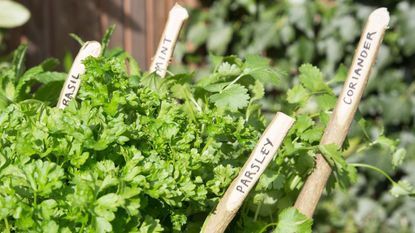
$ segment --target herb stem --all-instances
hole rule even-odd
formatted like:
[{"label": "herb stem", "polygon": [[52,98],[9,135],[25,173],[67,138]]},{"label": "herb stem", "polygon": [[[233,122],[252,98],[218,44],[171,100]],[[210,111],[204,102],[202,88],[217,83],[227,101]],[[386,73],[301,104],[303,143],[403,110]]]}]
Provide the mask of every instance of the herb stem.
[{"label": "herb stem", "polygon": [[79,232],[81,233],[84,232],[85,224],[85,220],[82,224],[81,228]]},{"label": "herb stem", "polygon": [[34,192],[34,204],[35,210],[37,207],[37,194],[38,193]]},{"label": "herb stem", "polygon": [[262,228],[259,232],[260,233],[262,233],[266,231],[269,227],[275,226],[279,225],[276,223],[271,223],[267,225]]},{"label": "herb stem", "polygon": [[221,91],[223,91],[227,89],[235,83],[246,74],[244,73],[243,73],[238,76],[229,84]]},{"label": "herb stem", "polygon": [[392,184],[396,184],[396,183],[387,173],[380,169],[374,166],[366,164],[358,163],[352,163],[349,165],[356,167],[362,167],[372,169],[372,170],[377,172],[381,174],[387,178]]},{"label": "herb stem", "polygon": [[258,205],[255,213],[254,220],[255,221],[257,221],[258,216],[263,203],[262,200]]},{"label": "herb stem", "polygon": [[4,219],[6,230],[5,232],[8,233],[10,233],[10,229],[7,217]]},{"label": "herb stem", "polygon": [[190,99],[191,101],[196,107],[199,112],[202,112],[202,108],[201,107],[192,96]]},{"label": "herb stem", "polygon": [[175,74],[168,70],[166,70],[166,71],[169,75],[174,76]]},{"label": "herb stem", "polygon": [[248,72],[243,72],[238,76],[229,84],[221,91],[223,91],[227,89],[235,83],[241,78],[246,75],[247,75],[251,72],[256,71],[261,69],[263,68],[255,68],[253,69]]}]

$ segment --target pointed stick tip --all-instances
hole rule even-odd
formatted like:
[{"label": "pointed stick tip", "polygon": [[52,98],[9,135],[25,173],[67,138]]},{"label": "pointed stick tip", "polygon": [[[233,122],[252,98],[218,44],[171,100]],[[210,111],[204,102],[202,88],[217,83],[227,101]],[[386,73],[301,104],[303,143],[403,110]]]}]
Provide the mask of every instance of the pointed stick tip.
[{"label": "pointed stick tip", "polygon": [[81,49],[81,50],[86,51],[92,55],[98,56],[100,54],[101,50],[101,44],[99,42],[95,41],[86,41]]},{"label": "pointed stick tip", "polygon": [[295,119],[293,117],[289,116],[286,114],[282,112],[277,112],[276,117],[280,118],[286,123],[284,124],[291,125],[295,122]]},{"label": "pointed stick tip", "polygon": [[189,16],[188,12],[187,12],[186,8],[183,7],[177,3],[175,3],[175,4],[172,9],[171,8],[170,15],[171,15],[175,17],[178,17],[183,20],[187,19]]},{"label": "pointed stick tip", "polygon": [[370,14],[369,19],[372,20],[378,24],[383,26],[386,28],[388,28],[388,25],[390,20],[390,16],[388,11],[387,8],[383,7],[375,10]]}]

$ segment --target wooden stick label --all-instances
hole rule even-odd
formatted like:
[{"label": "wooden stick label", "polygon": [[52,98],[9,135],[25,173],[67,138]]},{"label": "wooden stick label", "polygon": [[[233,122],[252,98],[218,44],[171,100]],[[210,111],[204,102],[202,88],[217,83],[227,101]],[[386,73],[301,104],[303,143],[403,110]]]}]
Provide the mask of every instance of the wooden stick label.
[{"label": "wooden stick label", "polygon": [[247,168],[243,173],[243,175],[236,186],[235,190],[240,193],[243,194],[247,193],[247,189],[252,187],[252,185],[253,181],[258,179],[258,174],[265,169],[266,166],[264,166],[266,162],[267,157],[271,157],[270,152],[274,147],[274,145],[269,138],[266,138],[265,141],[262,146],[258,153],[254,155],[254,158],[247,167]]},{"label": "wooden stick label", "polygon": [[181,28],[184,22],[188,18],[188,14],[185,8],[182,7],[176,3],[175,5],[169,13],[169,16],[161,39],[157,51],[150,67],[150,72],[156,72],[160,77],[165,77],[168,65],[172,56],[174,48],[176,42]]},{"label": "wooden stick label", "polygon": [[63,109],[67,106],[71,100],[75,97],[79,89],[81,80],[80,81],[80,77],[85,71],[85,67],[82,63],[83,60],[89,56],[98,57],[101,51],[101,46],[99,42],[93,41],[87,41],[81,48],[73,63],[67,78],[62,89],[57,105],[58,108]]},{"label": "wooden stick label", "polygon": [[250,191],[254,186],[272,159],[294,122],[294,119],[280,112],[279,111],[264,132],[258,142],[255,148],[239,173],[239,174],[233,181],[219,202],[215,210],[207,218],[202,228],[201,232],[206,233],[219,233],[224,232],[228,224],[230,223]]},{"label": "wooden stick label", "polygon": [[225,207],[230,210],[238,209],[250,191],[255,185],[259,178],[273,158],[276,152],[294,121],[292,118],[282,113],[278,113],[274,118],[261,137],[257,145],[232,185],[230,187],[230,192],[228,201]]},{"label": "wooden stick label", "polygon": [[[387,29],[390,17],[386,8],[379,8],[371,13],[360,38],[359,43],[356,49],[352,64],[349,70],[348,76],[326,129],[325,130],[320,142],[321,145],[333,143],[341,147],[347,135],[367,83],[370,71],[374,63],[378,52],[386,29]],[[312,217],[325,186],[330,176],[332,169],[321,154],[316,154],[316,164],[315,168],[306,181],[296,201],[295,206],[299,211],[308,217]]]},{"label": "wooden stick label", "polygon": [[389,20],[389,16],[386,8],[381,8],[374,11],[369,17],[368,22],[363,32],[355,54],[352,65],[349,71],[348,76],[340,96],[340,100],[336,109],[339,109],[337,120],[339,124],[342,122],[346,122],[345,119],[348,115],[356,113],[357,104],[361,98],[369,76],[371,68],[373,64],[382,41],[385,30],[387,28]]},{"label": "wooden stick label", "polygon": [[363,70],[366,70],[366,67],[369,66],[368,61],[369,54],[371,53],[371,47],[373,48],[372,44],[374,39],[373,37],[377,34],[376,30],[375,32],[367,32],[365,39],[363,43],[363,46],[359,52],[358,55],[356,62],[353,68],[352,67],[351,80],[346,85],[345,95],[341,98],[344,103],[345,104],[350,105],[354,102],[353,100],[355,97],[355,91],[362,85],[361,82],[359,82],[362,75]]}]

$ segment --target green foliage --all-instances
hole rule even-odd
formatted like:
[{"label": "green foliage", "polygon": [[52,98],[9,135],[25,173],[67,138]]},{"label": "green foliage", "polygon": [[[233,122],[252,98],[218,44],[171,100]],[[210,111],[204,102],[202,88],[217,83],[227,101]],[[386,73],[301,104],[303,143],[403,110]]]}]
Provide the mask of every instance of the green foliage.
[{"label": "green foliage", "polygon": [[289,208],[282,211],[279,216],[277,228],[272,232],[277,233],[296,233],[300,232],[305,233],[309,233],[313,232],[311,230],[312,220],[309,219],[294,208]]},{"label": "green foliage", "polygon": [[[0,226],[8,231],[61,232],[95,231],[100,232],[198,232],[206,217],[216,204],[236,175],[255,145],[267,122],[260,109],[266,86],[275,85],[285,79],[281,71],[271,67],[268,60],[257,56],[247,56],[244,60],[236,57],[212,57],[211,72],[202,78],[197,73],[173,75],[164,79],[157,78],[154,74],[142,73],[132,58],[123,51],[109,51],[100,58],[89,58],[84,61],[86,69],[77,98],[64,110],[49,106],[48,99],[34,99],[48,92],[49,96],[60,92],[59,88],[49,89],[48,84],[62,80],[65,75],[49,71],[57,61],[47,60],[40,65],[24,71],[22,64],[25,48],[17,49],[13,65],[1,75],[13,75],[11,88],[16,94],[0,111],[0,202],[5,206],[1,209]],[[244,211],[229,229],[237,232],[246,231],[273,230],[277,232],[311,232],[311,221],[291,207],[306,178],[313,168],[315,155],[321,152],[334,169],[334,175],[328,187],[329,192],[337,187],[347,189],[356,179],[356,169],[346,162],[341,149],[333,145],[318,146],[336,97],[320,70],[308,63],[299,68],[299,83],[292,86],[280,101],[286,112],[296,118],[296,122],[288,134],[276,158],[265,172],[243,206]],[[376,146],[386,147],[393,155],[394,166],[399,166],[406,151],[397,147],[395,141],[380,134],[376,140],[360,142],[361,150],[368,150]],[[375,168],[390,179],[393,195],[412,195],[413,189],[408,182],[396,182],[380,169]],[[28,89],[34,81],[45,85],[33,92]]]},{"label": "green foliage", "polygon": [[107,51],[110,40],[111,37],[115,29],[115,25],[112,25],[112,26],[108,28],[103,38],[101,43],[102,45],[102,49],[101,53],[103,54]]},{"label": "green foliage", "polygon": [[236,110],[247,106],[249,97],[248,95],[248,91],[244,86],[237,84],[232,85],[232,86],[222,90],[221,92],[210,96],[210,99],[217,107],[228,108],[231,110]]},{"label": "green foliage", "polygon": [[334,144],[328,144],[326,145],[319,145],[319,149],[322,154],[330,165],[334,171],[333,173],[339,185],[343,188],[349,187],[348,186],[352,183],[350,182],[355,182],[357,178],[356,175],[356,169],[352,166],[347,164],[342,153],[339,150],[338,146]]},{"label": "green foliage", "polygon": [[[266,124],[258,109],[259,93],[264,92],[263,88],[246,70],[247,62],[234,57],[222,59],[239,68],[245,74],[240,77],[215,71],[210,76],[193,84],[191,75],[178,75],[162,80],[158,78],[160,88],[155,92],[148,81],[152,74],[136,73],[129,75],[130,67],[126,67],[125,59],[130,59],[124,54],[111,55],[95,59],[91,58],[85,61],[86,69],[77,101],[73,101],[65,110],[47,106],[47,102],[29,99],[36,95],[24,92],[23,101],[11,101],[1,112],[0,139],[1,152],[0,181],[0,203],[6,203],[1,212],[1,228],[11,231],[54,232],[77,232],[81,231],[114,232],[134,231],[138,232],[189,231],[188,222],[200,227],[204,219],[197,216],[206,216],[227,187],[254,146]],[[221,100],[211,101],[211,97],[220,93],[222,88],[211,92],[205,87],[223,84],[230,88],[243,88],[246,102],[243,107],[234,108],[218,104]],[[44,71],[50,62],[46,62],[23,73],[18,80],[35,80],[45,84],[57,78]],[[239,102],[240,92],[233,90],[235,96],[229,95],[223,100],[233,103]],[[270,69],[264,65],[260,69]],[[58,93],[58,89],[48,89]]]},{"label": "green foliage", "polygon": [[[220,54],[236,54],[240,56],[246,56],[250,54],[261,54],[271,59],[273,65],[286,72],[290,78],[282,80],[277,87],[266,86],[265,100],[261,101],[263,111],[268,112],[292,110],[301,105],[304,111],[314,110],[316,103],[328,109],[336,99],[329,93],[317,96],[305,87],[307,80],[298,76],[300,65],[304,63],[314,64],[321,69],[325,81],[337,94],[345,78],[362,29],[370,11],[378,7],[387,7],[391,15],[391,24],[385,35],[384,41],[359,109],[361,117],[352,126],[346,146],[342,152],[352,162],[371,164],[384,170],[395,179],[402,178],[413,184],[415,183],[414,162],[415,143],[414,130],[414,86],[413,82],[415,53],[413,37],[414,27],[413,20],[415,7],[412,1],[287,1],[216,0],[203,2],[200,8],[193,10],[182,40],[175,53],[177,64],[175,70],[187,70],[186,65],[196,63],[199,71],[203,69],[203,65],[209,58],[204,51]],[[409,198],[401,198],[397,200],[391,197],[389,181],[379,173],[361,169],[354,186],[346,193],[340,192],[324,197],[316,213],[314,232],[364,232],[368,233],[407,232],[415,232],[415,215],[408,210],[413,206],[413,200]],[[214,34],[224,50],[209,50],[207,42],[210,32],[218,25],[226,25],[233,33],[231,38],[221,39],[220,34]],[[367,139],[374,142],[386,134],[393,141],[393,147],[378,143],[371,144],[368,149]],[[314,136],[318,138],[318,129],[308,133],[310,141]],[[296,120],[311,123],[307,118],[300,117]],[[326,113],[320,119],[327,120]]]},{"label": "green foliage", "polygon": [[[319,144],[347,70],[340,62],[349,63],[360,28],[369,11],[367,6],[346,1],[226,1],[214,1],[210,11],[197,11],[191,16],[186,45],[178,45],[175,55],[185,63],[211,63],[195,72],[184,72],[161,79],[152,74],[142,73],[132,57],[121,50],[106,50],[113,28],[109,29],[103,40],[103,57],[85,60],[86,70],[78,97],[64,111],[51,107],[59,93],[64,75],[51,72],[52,60],[26,71],[23,67],[24,46],[19,49],[12,65],[0,69],[2,104],[0,117],[0,228],[13,232],[199,232],[202,223],[237,174],[265,127],[270,115],[280,110],[294,117],[296,121],[283,143],[277,156],[264,173],[229,228],[230,232],[311,232],[312,221],[317,232],[413,232],[415,221],[413,201],[408,196],[414,195],[413,157],[413,127],[411,75],[413,71],[410,60],[412,56],[409,20],[413,7],[407,2],[392,4],[394,29],[386,34],[385,43],[374,71],[376,82],[370,82],[359,113],[344,147]],[[313,170],[316,153],[322,153],[334,170],[327,187],[328,194],[322,202],[313,221],[291,208],[306,178]],[[195,55],[206,50],[217,54],[236,53],[245,58]],[[249,54],[265,54],[272,60]],[[32,91],[33,83],[43,86]]]},{"label": "green foliage", "polygon": [[24,62],[27,49],[27,45],[20,45],[13,54],[13,58],[11,63],[0,67],[0,109],[5,109],[9,104],[18,102],[28,98],[32,98],[54,104],[57,100],[59,93],[57,92],[50,92],[49,88],[59,89],[66,77],[66,74],[52,71],[53,69],[59,62],[55,59],[48,59],[36,66],[26,70],[24,66]]}]

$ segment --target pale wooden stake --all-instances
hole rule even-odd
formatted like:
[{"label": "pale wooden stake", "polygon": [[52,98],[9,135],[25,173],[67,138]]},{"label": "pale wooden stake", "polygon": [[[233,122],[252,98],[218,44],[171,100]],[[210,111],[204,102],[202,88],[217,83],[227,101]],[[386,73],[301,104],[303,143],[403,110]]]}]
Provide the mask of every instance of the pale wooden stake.
[{"label": "pale wooden stake", "polygon": [[188,18],[188,14],[187,10],[176,3],[169,13],[168,19],[163,33],[156,53],[151,63],[149,71],[152,72],[156,72],[160,77],[164,78],[166,74],[168,65],[172,56],[177,39],[179,35],[180,30],[184,22]]},{"label": "pale wooden stake", "polygon": [[84,59],[90,56],[97,57],[101,54],[101,43],[94,41],[89,41],[84,43],[76,57],[66,79],[63,87],[61,91],[59,99],[57,105],[58,108],[63,109],[68,105],[70,101],[76,96],[80,86],[81,81],[80,77],[85,71],[85,66],[81,63]]},{"label": "pale wooden stake", "polygon": [[[371,13],[361,37],[357,48],[355,52],[351,68],[349,70],[347,78],[342,91],[338,99],[330,120],[322,138],[319,144],[330,144],[334,143],[341,147],[347,134],[368,80],[371,68],[374,63],[382,41],[384,34],[389,22],[389,14],[386,8],[379,8]],[[305,183],[296,201],[295,206],[299,211],[311,219],[332,170],[330,166],[325,160],[321,154],[318,154],[316,158],[316,167]]]},{"label": "pale wooden stake", "polygon": [[224,232],[229,223],[230,223],[250,191],[254,187],[260,176],[264,171],[271,160],[294,122],[294,119],[280,112],[279,111],[262,135],[258,143],[236,178],[233,181],[218,204],[214,212],[208,216],[201,231],[203,233],[219,233]]}]

